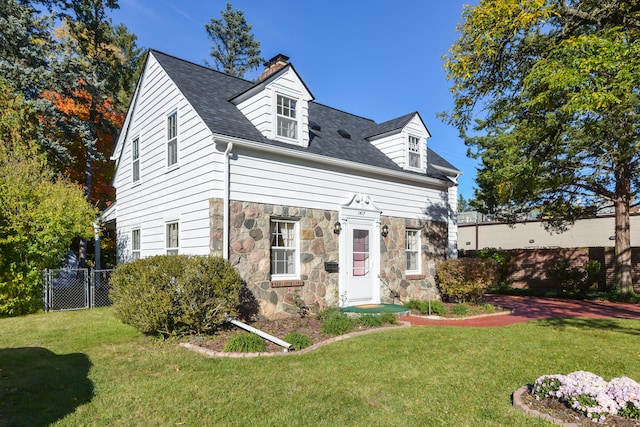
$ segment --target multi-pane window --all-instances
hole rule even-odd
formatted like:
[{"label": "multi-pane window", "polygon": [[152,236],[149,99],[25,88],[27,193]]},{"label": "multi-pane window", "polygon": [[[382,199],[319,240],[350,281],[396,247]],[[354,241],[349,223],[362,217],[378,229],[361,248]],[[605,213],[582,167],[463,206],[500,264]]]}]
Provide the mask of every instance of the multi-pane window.
[{"label": "multi-pane window", "polygon": [[141,248],[140,229],[135,229],[133,230],[132,231],[132,259],[137,260],[135,259],[140,259],[141,252]]},{"label": "multi-pane window", "polygon": [[421,273],[420,256],[420,230],[406,230],[405,248],[406,258],[406,272],[411,273]]},{"label": "multi-pane window", "polygon": [[139,181],[140,177],[140,155],[139,138],[135,138],[132,143],[132,166],[133,182]]},{"label": "multi-pane window", "polygon": [[166,255],[178,255],[179,239],[179,227],[178,222],[175,222],[166,224]]},{"label": "multi-pane window", "polygon": [[272,276],[294,277],[298,275],[298,249],[297,222],[280,220],[273,220],[271,223],[271,270]]},{"label": "multi-pane window", "polygon": [[367,230],[353,229],[353,264],[352,268],[353,272],[353,276],[367,276],[369,272],[369,231]]},{"label": "multi-pane window", "polygon": [[416,168],[421,168],[421,154],[420,139],[414,136],[408,136],[408,157],[409,167]]},{"label": "multi-pane window", "polygon": [[178,151],[177,128],[177,112],[174,112],[167,117],[167,166],[170,167],[177,164],[178,158]]},{"label": "multi-pane window", "polygon": [[293,139],[297,139],[297,116],[296,109],[297,101],[293,99],[281,95],[277,95],[277,136]]}]

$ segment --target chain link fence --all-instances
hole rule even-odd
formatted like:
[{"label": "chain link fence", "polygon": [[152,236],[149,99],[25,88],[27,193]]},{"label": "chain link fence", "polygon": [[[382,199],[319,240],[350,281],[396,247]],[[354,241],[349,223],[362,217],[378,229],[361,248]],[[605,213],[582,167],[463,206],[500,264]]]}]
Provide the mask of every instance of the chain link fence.
[{"label": "chain link fence", "polygon": [[43,271],[44,285],[43,299],[45,311],[73,310],[107,306],[111,305],[109,294],[110,287],[109,278],[112,270],[70,269],[48,269]]}]

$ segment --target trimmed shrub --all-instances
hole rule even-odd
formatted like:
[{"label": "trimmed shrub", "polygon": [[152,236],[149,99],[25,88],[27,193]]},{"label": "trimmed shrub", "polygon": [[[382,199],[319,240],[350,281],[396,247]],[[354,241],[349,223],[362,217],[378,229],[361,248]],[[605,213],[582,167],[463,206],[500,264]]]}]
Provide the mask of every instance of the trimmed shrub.
[{"label": "trimmed shrub", "polygon": [[225,313],[234,314],[240,303],[240,293],[242,281],[236,270],[226,261],[221,258],[178,255],[145,258],[119,265],[111,275],[112,288],[110,293],[116,316],[122,321],[135,327],[143,333],[154,334],[171,334],[175,332],[204,333],[211,333],[223,323]]},{"label": "trimmed shrub", "polygon": [[285,341],[292,345],[295,350],[301,350],[310,346],[312,343],[311,339],[305,334],[293,331],[285,335],[284,340]]},{"label": "trimmed shrub", "polygon": [[234,315],[240,302],[240,292],[242,281],[238,273],[229,262],[219,257],[187,257],[185,261],[185,268],[178,280],[175,305],[177,309],[176,321],[185,326],[188,331],[199,334],[214,332],[225,320],[225,314]]},{"label": "trimmed shrub", "polygon": [[226,352],[239,352],[243,353],[256,352],[264,352],[266,349],[266,342],[260,337],[252,333],[241,333],[230,338],[225,344],[223,351]]},{"label": "trimmed shrub", "polygon": [[483,295],[491,286],[497,282],[499,276],[498,273],[497,263],[492,259],[470,258],[460,258],[442,261],[436,268],[436,275],[441,292],[446,295],[454,298],[461,302],[479,303]]}]

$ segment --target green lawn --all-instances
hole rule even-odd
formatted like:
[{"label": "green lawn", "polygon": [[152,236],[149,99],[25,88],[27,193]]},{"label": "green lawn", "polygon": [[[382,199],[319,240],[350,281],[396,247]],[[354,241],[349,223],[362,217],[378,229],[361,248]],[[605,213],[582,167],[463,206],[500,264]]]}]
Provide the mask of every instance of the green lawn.
[{"label": "green lawn", "polygon": [[640,380],[640,321],[579,319],[540,321],[500,328],[474,329],[447,327],[415,327],[375,333],[338,342],[305,355],[242,359],[207,358],[172,344],[146,338],[114,319],[110,308],[0,319],[0,426],[88,425],[203,426],[235,425],[272,426],[294,425],[465,426],[549,426],[553,425],[527,416],[511,407],[511,392],[545,374],[588,370],[607,378],[624,375]]}]

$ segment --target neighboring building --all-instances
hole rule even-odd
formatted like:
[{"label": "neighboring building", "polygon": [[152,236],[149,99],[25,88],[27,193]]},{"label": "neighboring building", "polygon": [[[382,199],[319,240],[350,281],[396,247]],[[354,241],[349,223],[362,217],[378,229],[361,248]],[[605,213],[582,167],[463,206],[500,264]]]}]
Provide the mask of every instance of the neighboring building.
[{"label": "neighboring building", "polygon": [[422,298],[435,293],[434,266],[438,260],[457,255],[456,203],[458,170],[426,146],[430,135],[418,112],[380,123],[316,103],[309,89],[283,54],[271,60],[258,83],[243,80],[152,50],[148,56],[114,152],[117,202],[108,213],[116,221],[120,262],[160,254],[219,255],[231,260],[261,305],[262,314],[271,317],[298,312],[294,304],[295,294],[314,307],[392,302],[394,294],[406,298]]},{"label": "neighboring building", "polygon": [[[514,225],[498,222],[465,222],[459,215],[459,250],[475,250],[485,248],[500,248],[505,250],[518,249],[575,248],[614,247],[615,219],[613,215],[607,215],[578,220],[561,233],[546,231],[542,220],[530,220],[518,222]],[[634,230],[640,229],[640,215],[632,214],[630,218],[631,240],[631,247],[640,247],[640,235],[635,235]],[[471,217],[470,214],[464,217]]]}]

